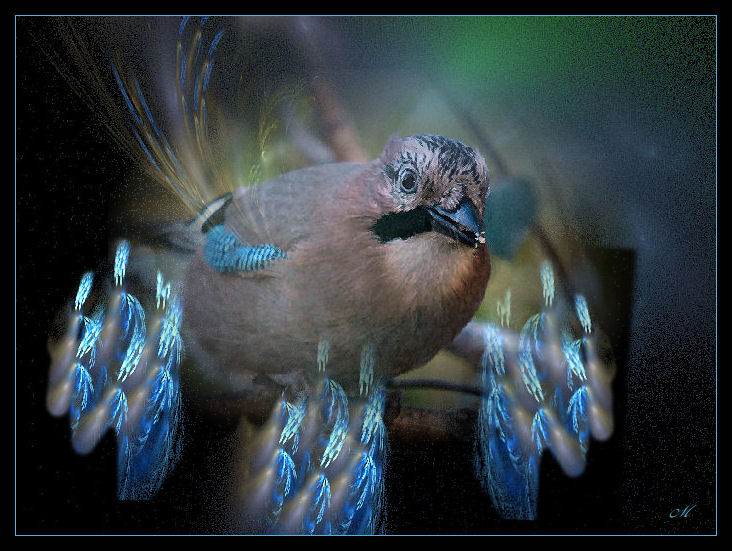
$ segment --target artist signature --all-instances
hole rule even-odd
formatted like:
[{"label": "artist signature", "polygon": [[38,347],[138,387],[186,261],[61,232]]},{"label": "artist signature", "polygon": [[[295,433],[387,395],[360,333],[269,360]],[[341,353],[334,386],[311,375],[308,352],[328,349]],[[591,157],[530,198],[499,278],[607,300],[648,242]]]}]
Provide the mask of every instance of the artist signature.
[{"label": "artist signature", "polygon": [[684,518],[688,518],[693,509],[698,505],[696,504],[692,505],[688,505],[683,508],[676,508],[672,509],[669,515],[670,518],[677,518],[681,517]]}]

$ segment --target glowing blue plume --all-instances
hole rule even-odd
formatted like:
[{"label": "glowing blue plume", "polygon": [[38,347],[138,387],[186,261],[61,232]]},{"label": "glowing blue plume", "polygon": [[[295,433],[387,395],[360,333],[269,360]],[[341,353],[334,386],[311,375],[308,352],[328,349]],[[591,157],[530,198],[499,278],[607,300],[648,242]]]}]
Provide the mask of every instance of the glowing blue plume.
[{"label": "glowing blue plume", "polygon": [[348,400],[344,391],[340,385],[328,378],[325,382],[323,402],[324,414],[324,426],[332,426],[320,463],[320,469],[327,468],[330,463],[339,455],[347,434],[349,427],[349,421]]},{"label": "glowing blue plume", "polygon": [[94,394],[94,385],[90,374],[86,367],[79,363],[74,366],[73,381],[73,393],[70,404],[70,423],[73,430],[76,427],[81,416],[87,409]]},{"label": "glowing blue plume", "polygon": [[503,349],[499,331],[493,325],[487,324],[485,327],[485,332],[484,336],[485,342],[485,350],[481,359],[481,373],[488,371],[489,367],[496,376],[501,376],[505,375],[505,366]]},{"label": "glowing blue plume", "polygon": [[299,393],[295,403],[284,400],[278,404],[268,424],[262,428],[263,434],[272,436],[260,443],[259,449],[266,459],[263,463],[255,459],[248,471],[250,479],[241,517],[252,519],[255,524],[261,523],[256,519],[266,519],[263,528],[268,533],[307,534],[358,534],[373,533],[378,530],[383,504],[383,470],[388,446],[383,418],[385,395],[381,386],[374,386],[367,396],[356,398],[352,404],[343,388],[332,379],[325,378],[308,392]]},{"label": "glowing blue plume", "polygon": [[276,471],[274,487],[272,494],[272,502],[271,511],[268,518],[268,523],[271,525],[275,524],[281,513],[283,504],[285,500],[290,494],[297,477],[296,466],[289,453],[283,449],[279,449],[276,456],[275,473]]},{"label": "glowing blue plume", "polygon": [[567,386],[570,390],[573,389],[575,379],[581,382],[586,381],[587,377],[585,368],[581,356],[580,349],[583,341],[580,339],[572,340],[568,332],[563,330],[562,335],[562,350],[567,363]]},{"label": "glowing blue plume", "polygon": [[386,440],[386,429],[383,420],[383,416],[385,400],[385,394],[383,388],[375,388],[369,396],[364,409],[362,420],[362,427],[360,440],[362,445],[371,452],[372,456],[383,451]]},{"label": "glowing blue plume", "polygon": [[[91,271],[84,275],[74,302],[76,315],[69,320],[71,325],[63,338],[51,347],[52,356],[60,359],[52,364],[48,393],[48,408],[55,416],[69,412],[73,449],[82,454],[90,452],[108,430],[114,430],[117,438],[118,464],[118,496],[122,499],[147,499],[154,496],[177,457],[180,402],[178,374],[182,350],[182,341],[179,333],[182,311],[178,295],[170,296],[170,285],[161,285],[162,277],[158,277],[157,312],[149,319],[140,300],[125,289],[125,276],[131,250],[128,241],[122,241],[116,249],[113,272],[114,287],[106,302],[96,305],[91,316],[84,315],[83,309],[92,287]],[[74,357],[70,358],[60,351],[74,349]]]},{"label": "glowing blue plume", "polygon": [[326,476],[321,473],[315,477],[315,482],[310,493],[309,500],[311,504],[304,521],[303,526],[303,532],[306,534],[314,534],[317,527],[320,534],[331,534],[331,524],[329,519],[324,519],[325,512],[330,507],[331,491],[330,484]]},{"label": "glowing blue plume", "polygon": [[301,425],[306,415],[306,408],[307,402],[304,396],[301,396],[297,403],[293,404],[284,401],[283,416],[286,420],[279,439],[279,446],[286,446],[291,441],[290,446],[293,452],[297,452],[299,443],[299,437]]},{"label": "glowing blue plume", "polygon": [[483,486],[488,492],[499,514],[505,518],[533,519],[536,513],[536,489],[538,485],[537,471],[531,468],[530,459],[521,443],[512,417],[513,401],[507,385],[503,337],[499,329],[487,323],[485,328],[486,350],[483,355],[480,367],[480,377],[484,395],[478,415],[478,423],[475,443],[476,461],[476,473]]},{"label": "glowing blue plume", "polygon": [[82,358],[88,354],[90,355],[89,363],[91,367],[94,363],[97,340],[103,328],[103,313],[99,312],[93,317],[83,317],[83,328],[82,337],[77,348],[77,358]]},{"label": "glowing blue plume", "polygon": [[535,447],[538,454],[541,454],[544,448],[548,443],[548,423],[546,413],[542,407],[535,414],[532,423],[531,432]]},{"label": "glowing blue plume", "polygon": [[585,297],[579,294],[575,296],[575,307],[578,318],[586,334],[591,334],[592,328],[588,306]]},{"label": "glowing blue plume", "polygon": [[156,292],[156,308],[165,308],[165,306],[170,297],[170,293],[171,289],[170,282],[165,282],[162,274],[159,270],[157,273]]},{"label": "glowing blue plume", "polygon": [[179,298],[176,295],[170,302],[168,307],[165,311],[162,318],[157,355],[161,358],[169,357],[174,358],[176,363],[180,363],[180,356],[182,348],[182,341],[180,335],[180,331],[182,319],[182,306]]},{"label": "glowing blue plume", "polygon": [[110,402],[110,407],[111,411],[110,418],[110,423],[114,428],[115,432],[119,435],[122,428],[123,423],[126,422],[128,410],[127,397],[123,389],[117,388],[112,395]]},{"label": "glowing blue plume", "polygon": [[547,260],[541,263],[541,278],[543,298],[547,307],[551,307],[554,300],[554,274],[552,266]]},{"label": "glowing blue plume", "polygon": [[[484,393],[479,410],[475,444],[477,474],[500,515],[506,518],[532,519],[536,516],[540,462],[544,450],[550,450],[567,475],[578,476],[583,471],[591,433],[597,438],[608,438],[611,432],[609,376],[603,372],[596,355],[587,354],[596,345],[589,335],[592,329],[586,302],[580,294],[574,298],[574,309],[584,331],[582,339],[571,336],[572,321],[558,318],[563,306],[555,304],[553,271],[547,262],[540,267],[545,310],[529,317],[518,336],[509,329],[484,324],[484,351],[480,364],[480,378]],[[596,400],[595,389],[605,397],[603,401]]]},{"label": "glowing blue plume", "polygon": [[116,285],[120,286],[126,274],[126,270],[130,249],[130,244],[126,241],[122,241],[118,246],[115,256],[114,267],[114,280]]},{"label": "glowing blue plume", "polygon": [[587,416],[587,411],[589,400],[587,391],[587,387],[582,386],[570,398],[567,410],[571,423],[571,427],[578,440],[583,452],[587,452],[590,434]]},{"label": "glowing blue plume", "polygon": [[93,272],[86,272],[83,276],[79,286],[75,300],[75,310],[80,310],[85,302],[91,290],[93,282]]},{"label": "glowing blue plume", "polygon": [[544,396],[538,371],[535,364],[534,357],[534,351],[539,342],[538,338],[538,328],[542,319],[542,314],[537,314],[528,319],[521,332],[519,343],[519,363],[522,379],[526,388],[537,402],[543,402]]},{"label": "glowing blue plume", "polygon": [[122,336],[123,340],[129,334],[129,343],[124,357],[122,361],[117,375],[117,379],[122,382],[136,369],[142,355],[145,344],[146,330],[144,309],[135,297],[123,292],[123,310],[122,314],[124,321],[123,325],[124,329]]}]

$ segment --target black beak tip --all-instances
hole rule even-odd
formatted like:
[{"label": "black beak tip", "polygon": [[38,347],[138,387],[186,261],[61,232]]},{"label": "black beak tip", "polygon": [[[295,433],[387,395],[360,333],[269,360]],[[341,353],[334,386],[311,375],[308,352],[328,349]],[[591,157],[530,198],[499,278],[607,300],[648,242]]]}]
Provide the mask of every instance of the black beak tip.
[{"label": "black beak tip", "polygon": [[432,218],[433,229],[450,237],[475,248],[485,243],[485,236],[477,209],[468,201],[463,201],[455,210],[447,211],[439,207],[433,207],[430,211]]}]

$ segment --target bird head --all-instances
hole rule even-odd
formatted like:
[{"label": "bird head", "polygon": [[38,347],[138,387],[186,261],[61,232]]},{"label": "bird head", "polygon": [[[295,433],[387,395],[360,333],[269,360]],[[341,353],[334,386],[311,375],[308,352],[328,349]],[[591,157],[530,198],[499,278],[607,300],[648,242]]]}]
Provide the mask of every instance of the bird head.
[{"label": "bird head", "polygon": [[472,148],[451,138],[435,135],[418,135],[403,139],[393,136],[388,141],[380,161],[383,165],[379,187],[381,208],[385,213],[376,220],[373,230],[381,241],[390,241],[397,238],[404,239],[426,232],[437,232],[458,243],[475,248],[485,243],[483,228],[483,214],[486,195],[489,189],[487,170],[484,159]]}]

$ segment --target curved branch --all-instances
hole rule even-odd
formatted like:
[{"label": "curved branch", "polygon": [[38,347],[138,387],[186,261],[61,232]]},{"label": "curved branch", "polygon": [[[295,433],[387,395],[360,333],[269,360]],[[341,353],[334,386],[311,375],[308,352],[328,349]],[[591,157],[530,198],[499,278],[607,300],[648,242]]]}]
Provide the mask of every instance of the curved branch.
[{"label": "curved branch", "polygon": [[334,86],[328,75],[328,71],[325,65],[325,59],[321,54],[321,49],[316,40],[317,36],[324,34],[318,27],[321,23],[313,18],[300,18],[296,21],[295,28],[296,36],[302,48],[311,67],[311,74],[310,83],[317,101],[318,108],[322,129],[325,135],[325,140],[334,154],[337,161],[354,162],[364,162],[369,161],[361,145],[355,128],[342,105]]},{"label": "curved branch", "polygon": [[[401,405],[401,390],[390,392],[387,396],[384,418],[391,439],[400,442],[424,439],[440,442],[468,441],[473,438],[477,412],[472,409],[443,410],[405,406]],[[190,399],[187,404],[199,414],[220,425],[228,425],[235,428],[240,418],[244,416],[252,423],[258,426],[263,424],[271,414],[273,405],[278,397],[272,394],[235,393],[231,392],[210,394]],[[480,395],[480,391],[474,387],[433,380],[415,380],[416,385],[405,382],[394,387],[436,388],[444,390]]]}]

